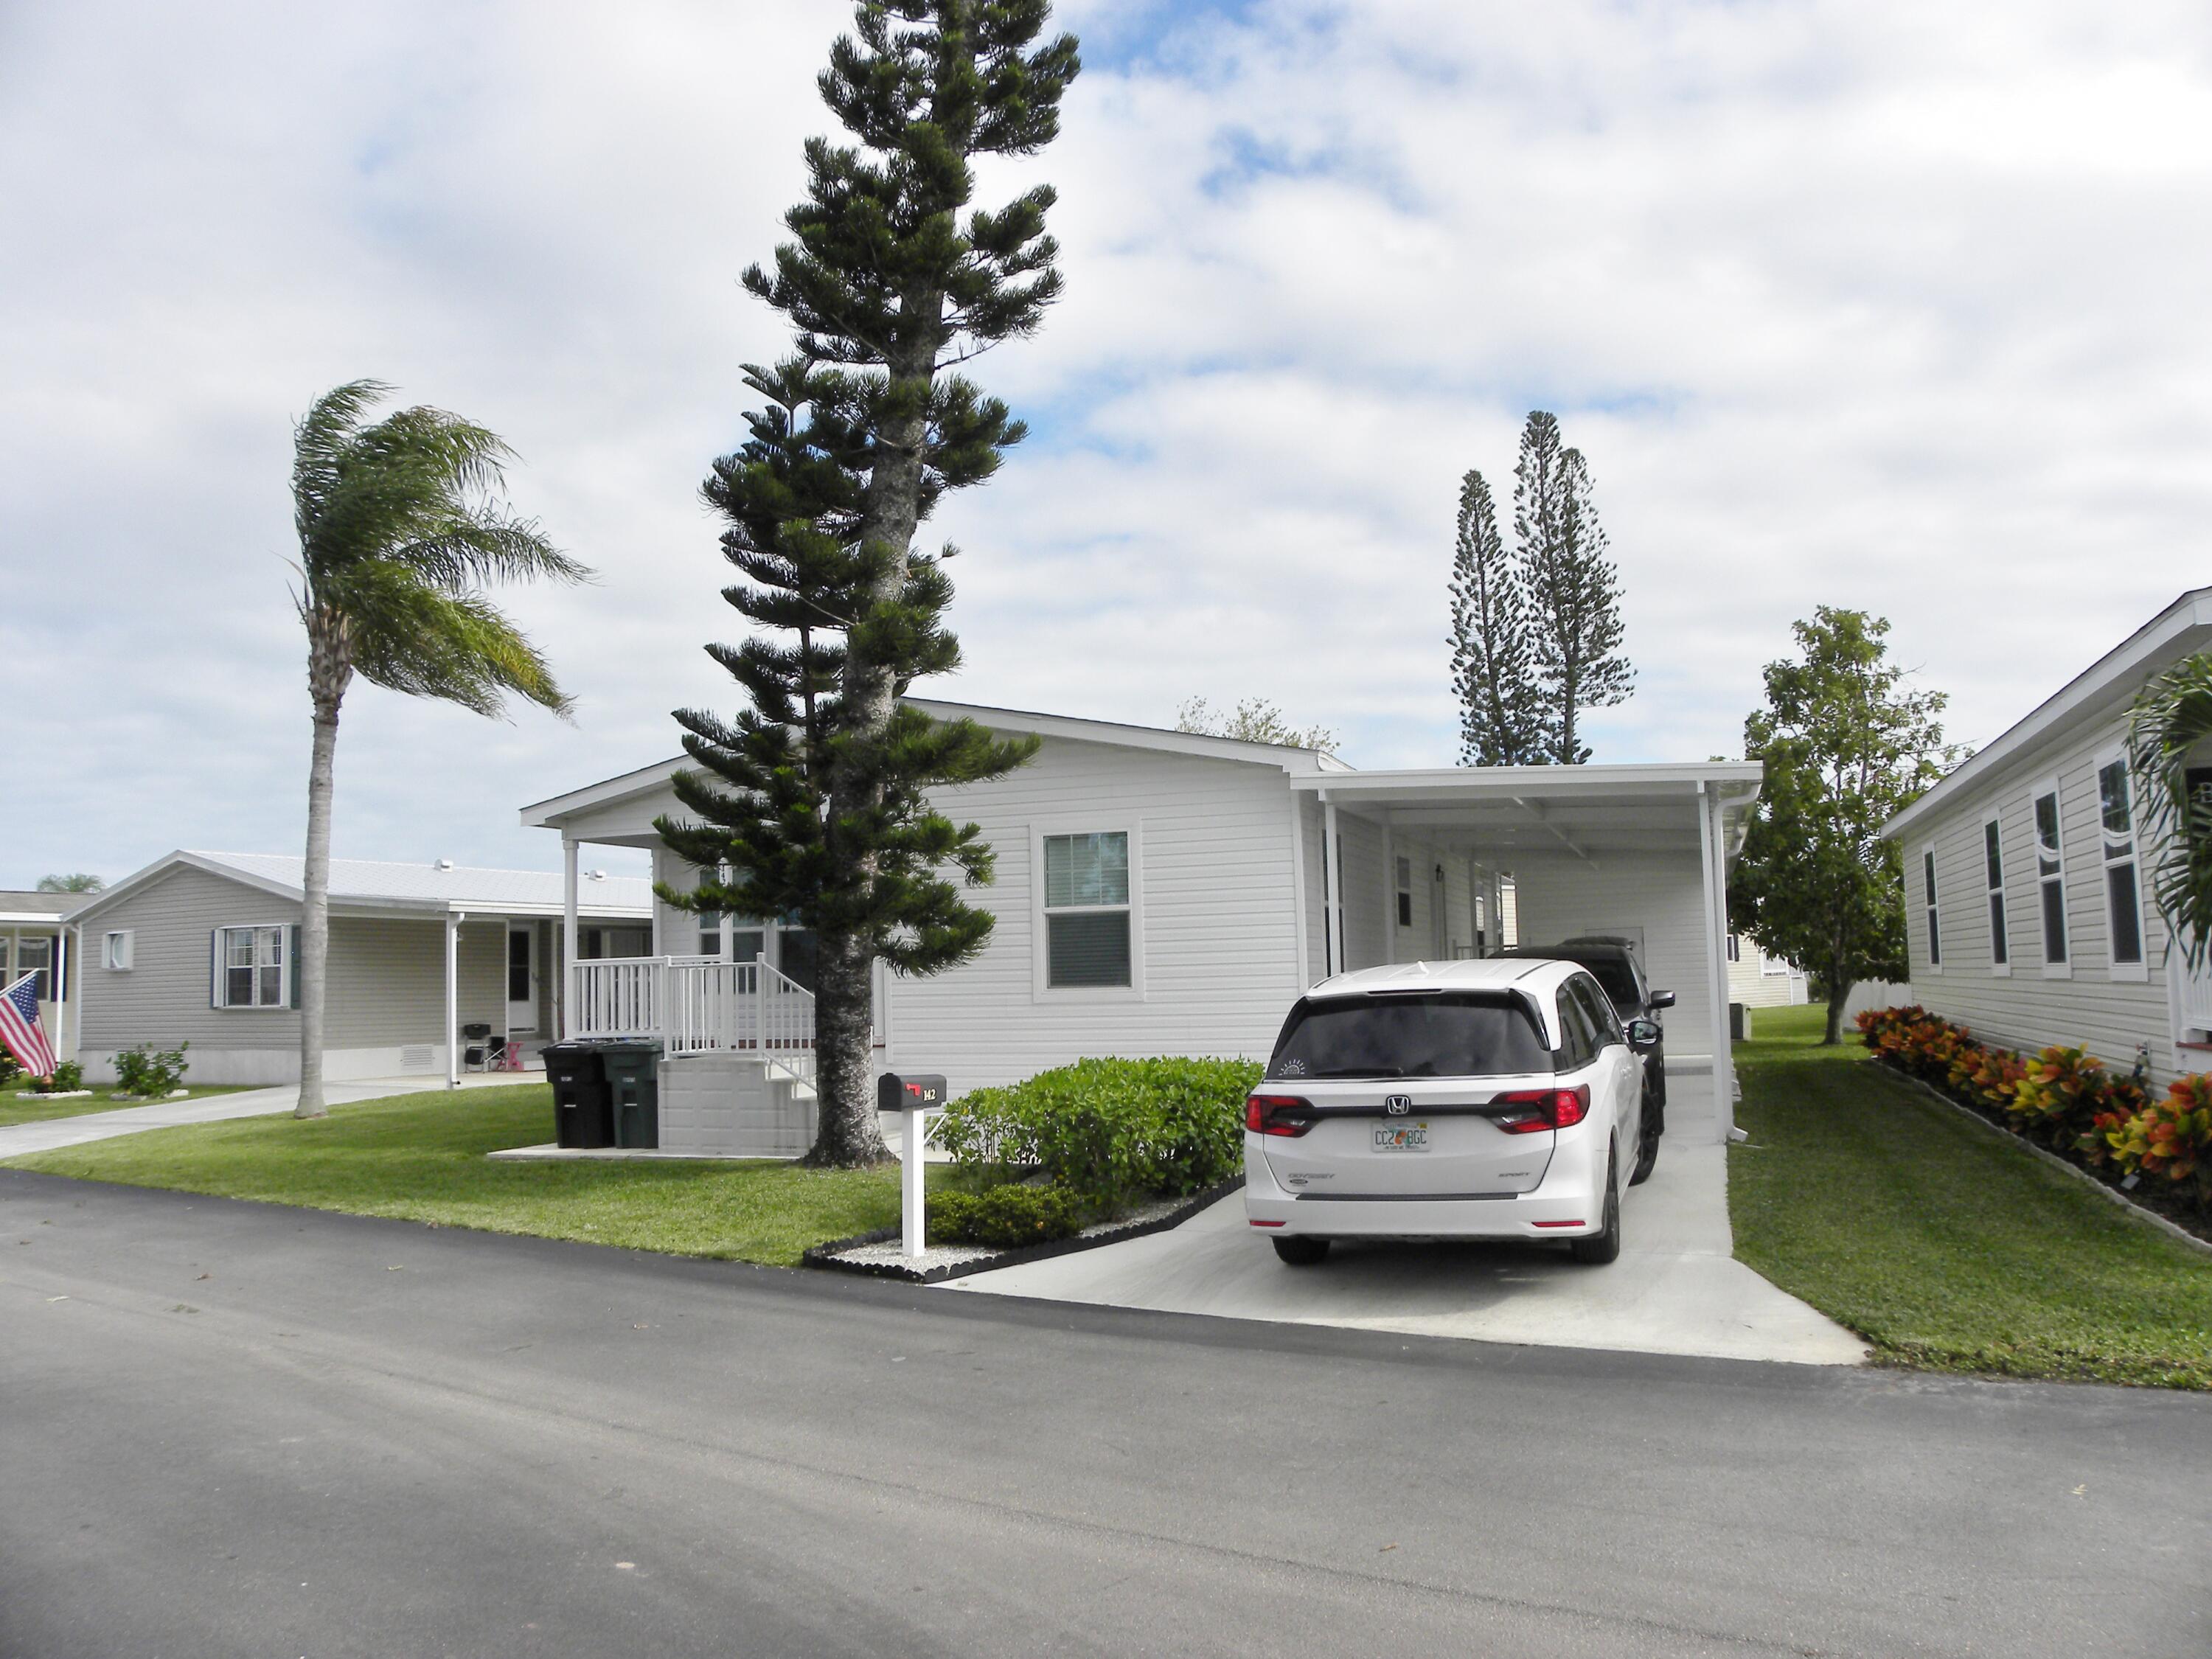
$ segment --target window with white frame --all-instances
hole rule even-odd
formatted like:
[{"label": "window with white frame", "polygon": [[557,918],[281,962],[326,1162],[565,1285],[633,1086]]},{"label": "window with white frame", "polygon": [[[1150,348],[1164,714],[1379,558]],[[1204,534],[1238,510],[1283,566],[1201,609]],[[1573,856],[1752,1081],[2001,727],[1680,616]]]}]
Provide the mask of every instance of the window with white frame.
[{"label": "window with white frame", "polygon": [[284,926],[253,925],[226,927],[217,930],[215,1005],[226,1009],[282,1008],[289,1006],[289,929]]},{"label": "window with white frame", "polygon": [[2001,821],[1994,815],[1984,821],[1984,848],[1992,971],[2000,975],[2009,975],[2009,944],[2003,884]]},{"label": "window with white frame", "polygon": [[1413,926],[1412,867],[1409,856],[1398,856],[1395,860],[1395,903],[1397,925],[1402,928]]},{"label": "window with white frame", "polygon": [[2057,780],[2051,780],[2033,798],[2033,812],[2045,974],[2062,976],[2070,974],[2059,793]]},{"label": "window with white frame", "polygon": [[2124,756],[2112,755],[2100,765],[2098,775],[2102,854],[2112,969],[2116,977],[2136,977],[2145,975],[2142,921],[2129,770]]},{"label": "window with white frame", "polygon": [[1726,957],[1729,963],[1738,963],[1741,959],[1741,948],[1740,935],[1731,933],[1726,936]]},{"label": "window with white frame", "polygon": [[133,969],[135,955],[135,930],[117,930],[106,933],[103,937],[102,962],[104,969],[113,971],[129,971]]},{"label": "window with white frame", "polygon": [[1128,833],[1115,831],[1045,836],[1043,839],[1046,984],[1050,989],[1120,988],[1133,986],[1133,933]]},{"label": "window with white frame", "polygon": [[1923,850],[1923,866],[1924,904],[1926,921],[1929,963],[1931,969],[1941,969],[1942,961],[1935,852],[1931,848]]}]

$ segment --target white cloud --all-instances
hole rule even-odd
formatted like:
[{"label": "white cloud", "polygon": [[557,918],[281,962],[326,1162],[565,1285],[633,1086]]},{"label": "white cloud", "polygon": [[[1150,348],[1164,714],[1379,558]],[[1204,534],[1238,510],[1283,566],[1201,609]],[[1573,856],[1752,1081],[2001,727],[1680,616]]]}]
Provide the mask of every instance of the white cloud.
[{"label": "white cloud", "polygon": [[[1396,3],[1067,9],[1096,51],[1051,153],[988,177],[1057,183],[1069,296],[1040,335],[977,365],[1036,428],[993,484],[951,501],[931,533],[957,540],[966,671],[945,695],[1160,721],[1187,696],[1269,696],[1371,764],[1450,757],[1443,594],[1459,473],[1477,465],[1506,493],[1520,415],[1549,406],[1590,457],[1624,580],[1638,696],[1591,722],[1601,758],[1695,757],[1729,748],[1791,620],[1826,601],[1892,615],[1899,653],[1951,693],[1957,734],[1984,740],[2182,588],[2203,580],[2211,346],[2197,290],[2212,246],[2212,30],[2191,7]],[[65,866],[122,872],[173,844],[285,848],[297,840],[306,739],[298,632],[283,597],[289,421],[323,387],[367,373],[492,424],[522,453],[514,496],[604,576],[582,594],[519,593],[514,602],[584,701],[574,731],[529,714],[507,727],[364,689],[350,702],[339,755],[341,853],[547,862],[552,849],[513,827],[516,805],[672,751],[672,706],[731,697],[697,646],[732,630],[697,478],[740,432],[738,363],[775,355],[781,331],[735,285],[800,188],[799,139],[826,126],[811,82],[844,9],[669,3],[650,6],[15,9],[0,29],[0,178],[19,258],[0,264],[0,548],[11,587],[0,637],[32,739],[14,743],[3,884]]]}]

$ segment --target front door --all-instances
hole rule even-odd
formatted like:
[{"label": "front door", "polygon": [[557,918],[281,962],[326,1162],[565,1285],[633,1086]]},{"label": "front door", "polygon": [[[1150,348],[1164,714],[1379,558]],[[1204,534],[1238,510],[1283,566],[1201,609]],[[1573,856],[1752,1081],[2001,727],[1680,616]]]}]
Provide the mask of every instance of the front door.
[{"label": "front door", "polygon": [[510,925],[507,934],[507,1030],[510,1035],[534,1033],[538,1030],[537,932],[535,924]]}]

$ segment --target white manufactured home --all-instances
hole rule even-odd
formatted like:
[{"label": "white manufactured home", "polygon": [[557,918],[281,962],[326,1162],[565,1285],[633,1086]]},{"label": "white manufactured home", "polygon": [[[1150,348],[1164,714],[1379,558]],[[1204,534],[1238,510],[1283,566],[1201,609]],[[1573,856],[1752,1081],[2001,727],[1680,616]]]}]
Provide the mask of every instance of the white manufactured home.
[{"label": "white manufactured home", "polygon": [[[584,878],[570,896],[553,872],[459,868],[445,860],[416,864],[331,860],[330,951],[326,983],[326,1075],[335,1080],[459,1073],[473,1048],[479,1065],[510,1045],[519,1056],[551,1040],[565,932],[573,948],[627,956],[647,949],[651,894],[642,878]],[[115,884],[70,915],[87,956],[79,969],[82,1058],[88,1077],[112,1081],[115,1053],[148,1042],[165,1049],[189,1041],[189,1079],[201,1083],[275,1084],[299,1078],[298,938],[302,907],[301,856],[176,851]]]},{"label": "white manufactured home", "polygon": [[2212,587],[2187,592],[1899,814],[1882,831],[1903,853],[1911,999],[1992,1043],[2031,1051],[2051,1044],[2078,1044],[2123,1073],[2141,1061],[2155,1083],[2212,1067],[2212,975],[2191,972],[2148,897],[2150,847],[2140,781],[2130,774],[2124,747],[2130,705],[2149,681],[2175,662],[2212,648]]},{"label": "white manufactured home", "polygon": [[[1762,775],[1753,763],[1360,771],[1316,750],[1005,709],[915,700],[924,712],[1042,739],[1036,759],[1002,780],[942,791],[934,804],[957,821],[979,823],[997,855],[995,883],[971,896],[997,919],[989,945],[975,961],[927,980],[886,975],[878,985],[876,1042],[884,1067],[945,1074],[955,1091],[1014,1080],[1083,1056],[1267,1055],[1291,1001],[1307,987],[1347,968],[1481,955],[1502,944],[1500,908],[1510,890],[1521,943],[1607,933],[1637,939],[1655,984],[1677,994],[1668,1024],[1669,1069],[1708,1078],[1723,1134],[1733,1088],[1726,1038],[1725,873]],[[761,1112],[810,1092],[811,938],[777,920],[700,916],[655,902],[650,953],[635,961],[572,960],[564,1011],[568,1036],[652,1038],[663,1043],[662,1146],[692,1146],[690,1113],[721,1089],[744,1088]],[[521,821],[561,835],[569,892],[586,845],[653,849],[655,878],[681,891],[698,878],[658,843],[655,817],[683,815],[670,785],[678,757],[525,807]]]}]

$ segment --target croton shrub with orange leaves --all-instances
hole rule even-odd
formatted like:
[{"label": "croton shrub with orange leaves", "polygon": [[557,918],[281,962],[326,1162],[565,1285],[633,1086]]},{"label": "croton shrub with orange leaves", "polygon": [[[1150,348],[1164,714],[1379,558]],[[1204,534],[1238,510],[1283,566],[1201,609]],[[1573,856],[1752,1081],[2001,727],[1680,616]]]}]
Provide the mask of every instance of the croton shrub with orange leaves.
[{"label": "croton shrub with orange leaves", "polygon": [[2212,1076],[2196,1074],[2176,1080],[2164,1097],[2154,1098],[2136,1077],[2113,1075],[2081,1048],[2052,1045],[2029,1057],[1975,1040],[1970,1032],[1916,1005],[1863,1012],[1856,1019],[1863,1040],[1879,1059],[1934,1085],[1959,1099],[2002,1112],[2014,1132],[2094,1165],[2188,1187],[2199,1206],[2212,1211]]}]

